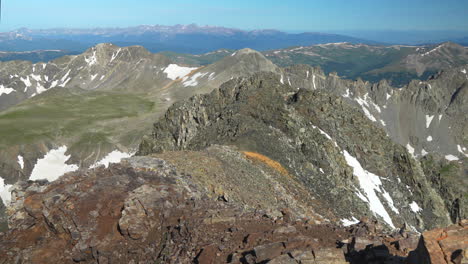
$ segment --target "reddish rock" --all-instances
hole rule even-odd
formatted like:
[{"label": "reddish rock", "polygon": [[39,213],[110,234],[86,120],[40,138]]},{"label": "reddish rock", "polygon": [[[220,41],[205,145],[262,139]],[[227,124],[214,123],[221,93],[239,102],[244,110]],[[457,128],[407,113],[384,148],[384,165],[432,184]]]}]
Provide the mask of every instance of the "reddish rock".
[{"label": "reddish rock", "polygon": [[408,264],[455,264],[468,262],[468,260],[464,255],[464,251],[468,250],[468,226],[462,222],[460,224],[451,226],[447,228],[441,228],[423,232],[420,243],[416,251],[408,262]]}]

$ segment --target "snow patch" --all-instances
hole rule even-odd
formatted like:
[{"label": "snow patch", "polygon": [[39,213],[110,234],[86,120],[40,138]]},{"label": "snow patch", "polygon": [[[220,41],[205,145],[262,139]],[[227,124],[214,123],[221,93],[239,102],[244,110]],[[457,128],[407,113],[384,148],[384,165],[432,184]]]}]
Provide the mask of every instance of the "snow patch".
[{"label": "snow patch", "polygon": [[[359,97],[355,98],[355,99],[362,108],[367,118],[374,122],[378,121],[377,120],[369,111],[368,109],[369,105],[368,101],[367,103],[368,97],[366,93],[364,96],[364,99]],[[374,106],[380,113],[380,108],[378,108]]]},{"label": "snow patch", "polygon": [[439,115],[439,123],[441,120],[443,115]]},{"label": "snow patch", "polygon": [[280,80],[281,84],[284,84],[284,79],[282,74]]},{"label": "snow patch", "polygon": [[91,75],[91,81],[92,81],[96,78],[98,74],[94,74],[96,75]]},{"label": "snow patch", "polygon": [[428,136],[427,139],[428,142],[432,142],[433,140],[432,136]]},{"label": "snow patch", "polygon": [[56,87],[58,83],[58,81],[56,80],[51,83],[50,88]]},{"label": "snow patch", "polygon": [[24,169],[24,160],[22,156],[20,155],[18,155],[17,159],[19,160],[17,161],[21,168],[22,169]]},{"label": "snow patch", "polygon": [[342,219],[341,221],[343,225],[344,226],[346,227],[357,224],[361,221],[357,220],[354,216],[351,220],[346,219]]},{"label": "snow patch", "polygon": [[421,211],[422,211],[422,207],[421,209],[418,204],[414,201],[410,204],[410,206],[411,210],[415,213],[417,213]]},{"label": "snow patch", "polygon": [[27,76],[26,79],[23,79],[21,76],[20,80],[24,83],[26,87],[25,92],[27,88],[31,86],[32,86],[32,84],[29,78],[29,76]]},{"label": "snow patch", "polygon": [[425,156],[429,153],[423,149],[421,151],[421,155],[424,156]]},{"label": "snow patch", "polygon": [[91,166],[90,168],[95,168],[99,166],[103,165],[107,168],[111,163],[117,163],[121,161],[122,159],[131,157],[134,153],[127,153],[121,152],[117,150],[114,150],[98,162]]},{"label": "snow patch", "polygon": [[121,49],[120,47],[116,53],[113,53],[113,54],[110,61],[111,62],[115,60],[121,51]]},{"label": "snow patch", "polygon": [[208,78],[210,81],[215,79],[215,74],[217,73],[214,72],[210,74]]},{"label": "snow patch", "polygon": [[466,69],[461,70],[462,73],[466,74],[467,73]]},{"label": "snow patch", "polygon": [[366,193],[365,197],[369,206],[370,210],[376,214],[382,217],[387,224],[393,228],[395,227],[390,216],[383,205],[376,193],[377,192],[383,193],[384,197],[388,202],[391,208],[393,206],[393,202],[388,194],[388,196],[392,202],[390,203],[385,196],[386,191],[382,187],[382,183],[379,176],[365,170],[361,165],[357,159],[349,154],[346,150],[342,150],[347,163],[353,168],[353,174],[358,178],[360,185],[361,189]]},{"label": "snow patch", "polygon": [[345,97],[349,98],[350,96],[349,87],[348,89],[347,87],[346,92],[343,96],[344,97]]},{"label": "snow patch", "polygon": [[458,161],[459,159],[459,158],[455,156],[450,154],[451,155],[446,155],[445,158],[446,160],[453,161]]},{"label": "snow patch", "polygon": [[94,49],[93,54],[91,57],[87,58],[85,56],[85,60],[88,65],[91,66],[97,63],[96,51]]},{"label": "snow patch", "polygon": [[333,140],[331,136],[321,129],[319,127],[313,125],[311,126],[315,129],[318,129],[320,133],[326,137],[328,139],[333,142],[336,147],[338,147],[338,143],[337,145],[336,141]]},{"label": "snow patch", "polygon": [[363,111],[367,118],[374,122],[376,122],[377,121],[375,117],[370,113],[366,107],[362,106]]},{"label": "snow patch", "polygon": [[434,115],[431,116],[427,115],[426,116],[426,128],[430,128],[429,127],[434,117]]},{"label": "snow patch", "polygon": [[66,87],[65,86],[71,79],[72,78],[68,78],[69,79],[65,80],[65,82],[64,82],[58,86],[62,87]]},{"label": "snow patch", "polygon": [[315,80],[316,78],[315,74],[313,74],[313,83],[314,89],[317,89]]},{"label": "snow patch", "polygon": [[39,94],[43,93],[44,92],[48,90],[40,84],[38,84],[36,88],[36,93]]},{"label": "snow patch", "polygon": [[38,82],[41,81],[42,81],[42,79],[40,75],[37,75],[31,74],[32,79],[33,79]]},{"label": "snow patch", "polygon": [[0,97],[3,94],[9,94],[13,92],[17,92],[14,89],[10,88],[6,88],[4,85],[0,85]]},{"label": "snow patch", "polygon": [[61,79],[62,84],[68,77],[71,71],[71,69],[69,70],[68,71]]},{"label": "snow patch", "polygon": [[194,70],[198,68],[194,67],[183,67],[176,64],[170,64],[165,68],[163,72],[166,73],[168,78],[174,80],[176,80],[183,77],[187,75]]},{"label": "snow patch", "polygon": [[457,145],[457,148],[458,152],[459,152],[465,156],[468,157],[468,155],[463,152],[467,149],[465,148],[463,148],[459,145]]},{"label": "snow patch", "polygon": [[394,206],[394,204],[393,200],[388,192],[384,191],[383,194],[384,198],[386,199],[389,206],[390,206],[391,210],[398,214],[399,214],[399,210]]},{"label": "snow patch", "polygon": [[406,147],[409,153],[413,156],[414,156],[415,149],[409,144],[411,143],[407,143]]},{"label": "snow patch", "polygon": [[[190,79],[184,82],[183,85],[186,87],[190,86],[194,86],[198,85],[198,78],[201,78],[208,74],[209,73],[201,73],[199,72],[190,77]],[[185,77],[184,80],[186,79]]]},{"label": "snow patch", "polygon": [[70,159],[70,155],[65,155],[67,148],[66,146],[62,146],[57,149],[53,149],[48,152],[43,158],[38,160],[31,173],[30,180],[35,180],[46,179],[50,182],[57,179],[65,173],[74,171],[80,168],[76,165],[69,165],[65,163]]},{"label": "snow patch", "polygon": [[0,177],[0,197],[2,200],[4,205],[9,205],[9,204],[11,200],[11,192],[8,190],[13,186],[5,183],[4,179]]}]

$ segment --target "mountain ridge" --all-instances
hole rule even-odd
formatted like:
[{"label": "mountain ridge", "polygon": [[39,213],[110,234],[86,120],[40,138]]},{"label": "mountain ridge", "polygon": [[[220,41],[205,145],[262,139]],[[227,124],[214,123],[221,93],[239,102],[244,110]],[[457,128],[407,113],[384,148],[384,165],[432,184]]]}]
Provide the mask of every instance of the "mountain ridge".
[{"label": "mountain ridge", "polygon": [[[272,98],[269,104],[262,103],[257,107],[265,107],[265,111],[252,111],[251,106],[244,109],[233,103],[232,116],[249,114],[254,118],[261,117],[266,112],[273,114],[284,103],[281,98],[289,98],[287,104],[294,105],[297,96],[302,95],[326,109],[330,108],[326,100],[336,101],[346,106],[346,112],[356,118],[363,127],[356,127],[356,131],[378,135],[384,139],[372,140],[373,144],[390,141],[400,154],[395,158],[409,171],[414,170],[416,175],[423,177],[425,192],[432,197],[428,201],[422,193],[418,198],[417,205],[436,203],[438,215],[450,212],[444,221],[456,221],[464,216],[466,204],[459,196],[465,185],[459,184],[466,155],[466,142],[465,89],[463,85],[467,81],[466,66],[448,70],[425,82],[416,81],[397,89],[384,80],[375,84],[370,82],[346,80],[333,73],[325,74],[323,70],[304,65],[281,68],[274,64],[261,53],[250,49],[235,51],[215,63],[201,67],[191,67],[177,64],[161,55],[155,55],[140,47],[122,48],[108,44],[101,44],[80,55],[61,58],[55,64],[56,79],[48,78],[48,83],[58,80],[56,86],[0,114],[0,121],[14,126],[17,130],[7,131],[2,144],[11,144],[1,153],[3,162],[0,166],[5,180],[4,184],[14,184],[18,179],[28,180],[35,167],[46,162],[51,153],[59,153],[64,161],[62,166],[74,166],[85,168],[118,161],[106,156],[130,156],[145,135],[170,106],[177,107],[188,101],[196,102],[206,94],[217,90],[219,86],[227,82],[227,86],[248,83],[253,73],[260,72],[258,76],[265,76],[269,87],[281,87],[290,93]],[[312,151],[329,162],[315,161],[312,168],[314,175],[321,175],[320,168],[328,175],[328,164],[334,164],[332,176],[341,171],[347,175],[354,175],[345,162],[357,160],[361,167],[355,167],[376,175],[386,173],[375,169],[371,164],[390,163],[389,158],[378,158],[386,151],[379,151],[375,158],[362,159],[362,154],[368,158],[374,147],[341,149],[341,153],[327,135],[341,145],[368,144],[355,142],[350,133],[334,135],[334,129],[343,128],[339,116],[325,116],[320,112],[316,112],[310,139],[321,146]],[[26,64],[21,61],[21,67],[26,70],[24,75],[14,78],[26,80],[29,75],[31,94],[37,82],[44,82],[46,74],[38,74],[49,66]],[[295,173],[283,158],[255,149],[242,149],[252,160],[278,163],[291,173]],[[285,115],[282,121],[269,117],[274,122],[284,123],[279,130],[289,127],[288,133],[299,133],[304,126],[294,128],[296,124]],[[55,122],[45,128],[36,126],[42,115]],[[205,101],[195,119],[203,124],[205,117],[201,110],[214,102]],[[193,120],[189,115],[172,119],[169,110],[165,115],[176,125],[182,120]],[[40,137],[31,144],[13,144],[12,136],[16,136],[18,141]],[[227,126],[221,129],[220,135],[233,132],[240,128]],[[265,126],[259,135],[280,133]],[[403,207],[407,218],[414,213],[408,205],[411,201]],[[180,134],[197,132],[188,126]],[[288,109],[294,117],[309,118]],[[251,98],[260,102],[270,95]],[[294,140],[304,135],[287,134]],[[321,151],[329,151],[331,156],[327,159]],[[351,220],[352,216],[343,214],[341,219]],[[306,107],[301,106],[302,111],[317,111]],[[110,73],[101,80],[101,71]],[[444,188],[455,190],[449,195]],[[249,126],[244,124],[241,128],[249,131]],[[244,144],[253,144],[250,138]],[[407,181],[408,186],[413,186],[413,182]],[[264,138],[252,141],[264,142]],[[344,157],[344,149],[350,155]],[[258,87],[264,93],[266,88]],[[283,137],[277,136],[271,142]],[[0,126],[4,131],[8,126]],[[342,137],[350,140],[340,141]],[[446,175],[442,179],[437,175]],[[64,87],[57,86],[64,83]]]}]

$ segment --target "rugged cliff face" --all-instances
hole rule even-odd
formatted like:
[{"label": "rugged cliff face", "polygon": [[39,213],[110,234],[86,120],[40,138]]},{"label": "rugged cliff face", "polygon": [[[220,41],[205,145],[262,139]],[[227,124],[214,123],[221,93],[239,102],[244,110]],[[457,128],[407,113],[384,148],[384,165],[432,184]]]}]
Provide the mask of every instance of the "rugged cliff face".
[{"label": "rugged cliff face", "polygon": [[421,157],[429,153],[440,153],[449,160],[455,160],[467,157],[466,145],[467,137],[467,105],[466,86],[468,82],[467,66],[455,68],[441,72],[426,81],[413,81],[406,86],[399,88],[393,87],[385,80],[375,83],[365,82],[361,80],[354,81],[342,79],[335,74],[326,75],[318,68],[313,68],[303,65],[297,65],[285,69],[281,79],[285,83],[297,88],[316,89],[324,90],[342,96],[344,99],[362,109],[368,119],[385,130],[392,140],[406,147],[412,155]]},{"label": "rugged cliff face", "polygon": [[213,144],[233,145],[243,151],[258,153],[271,159],[283,166],[293,179],[297,180],[308,190],[310,195],[323,203],[329,204],[334,215],[344,221],[365,215],[374,216],[382,220],[390,227],[407,222],[416,229],[423,229],[449,223],[448,211],[440,195],[426,178],[419,162],[401,146],[393,143],[383,130],[375,125],[360,111],[348,103],[342,98],[323,91],[316,90],[298,89],[282,83],[277,75],[265,73],[229,82],[208,95],[196,96],[187,101],[176,104],[168,110],[164,118],[155,124],[152,135],[141,144],[139,155],[178,150],[201,150]]}]

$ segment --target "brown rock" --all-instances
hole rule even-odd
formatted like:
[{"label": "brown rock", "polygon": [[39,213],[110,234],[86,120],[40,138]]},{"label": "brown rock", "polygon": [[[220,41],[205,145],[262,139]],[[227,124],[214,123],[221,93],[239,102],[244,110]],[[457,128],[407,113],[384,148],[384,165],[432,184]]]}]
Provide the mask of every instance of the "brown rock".
[{"label": "brown rock", "polygon": [[345,264],[347,263],[345,259],[345,257],[342,250],[341,249],[331,248],[322,248],[324,249],[319,249],[314,251],[315,259],[315,263],[320,264]]},{"label": "brown rock", "polygon": [[284,250],[284,246],[282,242],[274,242],[276,243],[272,243],[258,246],[254,248],[254,250],[256,257],[256,262],[260,262],[273,259],[276,257],[281,255],[283,250]]},{"label": "brown rock", "polygon": [[293,226],[282,226],[284,227],[280,227],[274,230],[273,233],[278,233],[283,234],[294,233],[298,230]]},{"label": "brown rock", "polygon": [[198,263],[201,264],[215,264],[216,254],[218,250],[216,246],[215,245],[211,245],[202,249],[202,250],[197,258]]},{"label": "brown rock", "polygon": [[287,254],[286,254],[275,258],[267,263],[270,264],[297,264],[298,262],[292,258]]},{"label": "brown rock", "polygon": [[313,251],[308,250],[304,251],[298,250],[296,250],[290,253],[293,258],[301,263],[306,263],[304,262],[310,261],[312,264],[312,261],[315,261],[315,258],[312,252]]},{"label": "brown rock", "polygon": [[427,231],[422,234],[420,245],[417,249],[415,255],[419,256],[418,260],[413,260],[414,263],[418,262],[424,264],[428,263],[435,264],[444,264],[461,263],[466,262],[463,251],[468,248],[468,226],[465,225],[461,224],[448,227],[449,228],[441,228]]},{"label": "brown rock", "polygon": [[371,239],[366,237],[355,237],[353,242],[354,248],[356,251],[360,251],[366,249],[366,247],[371,246],[377,246],[382,245],[382,241],[378,238]]}]

